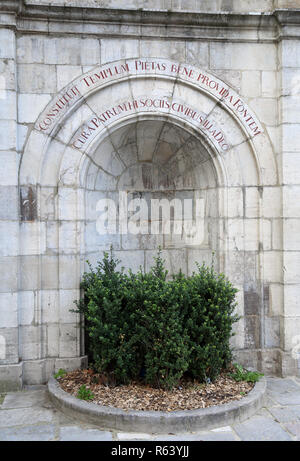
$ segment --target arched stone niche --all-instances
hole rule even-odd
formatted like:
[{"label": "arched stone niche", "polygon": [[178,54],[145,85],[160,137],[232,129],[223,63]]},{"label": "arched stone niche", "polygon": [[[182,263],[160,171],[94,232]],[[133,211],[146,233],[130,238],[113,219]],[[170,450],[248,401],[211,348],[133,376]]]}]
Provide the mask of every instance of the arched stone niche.
[{"label": "arched stone niche", "polygon": [[[216,269],[224,272],[240,290],[238,312],[242,317],[236,328],[234,347],[240,351],[255,351],[263,348],[264,312],[263,308],[264,290],[263,257],[264,227],[261,217],[261,198],[259,192],[264,185],[276,185],[277,173],[271,145],[267,135],[253,112],[230,87],[219,79],[197,68],[160,59],[145,59],[114,62],[93,70],[72,82],[53,99],[40,116],[27,141],[20,169],[19,179],[21,202],[20,244],[22,261],[34,256],[37,267],[36,295],[33,324],[19,326],[21,353],[29,374],[34,363],[43,364],[41,373],[45,376],[62,364],[71,367],[77,366],[84,353],[80,320],[76,314],[70,312],[73,300],[79,298],[79,283],[88,259],[94,264],[111,245],[125,267],[149,269],[159,245],[161,246],[170,272],[180,269],[189,274],[194,270],[196,261],[210,263],[214,251]],[[203,205],[202,237],[195,245],[168,235],[99,234],[96,227],[99,216],[99,201],[109,198],[119,204],[120,192],[126,192],[129,201],[143,198],[149,204],[151,199],[199,199]],[[245,212],[245,203],[251,198],[251,207]],[[22,269],[29,274],[31,270],[27,263]],[[146,225],[151,227],[151,217]]]}]

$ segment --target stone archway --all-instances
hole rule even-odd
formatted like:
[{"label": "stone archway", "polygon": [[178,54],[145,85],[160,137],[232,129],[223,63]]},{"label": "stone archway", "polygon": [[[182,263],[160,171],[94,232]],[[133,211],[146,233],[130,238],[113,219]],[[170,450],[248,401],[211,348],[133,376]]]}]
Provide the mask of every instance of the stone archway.
[{"label": "stone archway", "polygon": [[[102,197],[110,197],[122,190],[145,197],[150,193],[158,198],[196,195],[205,200],[205,237],[198,247],[190,248],[185,245],[181,248],[159,236],[155,238],[132,237],[124,239],[117,234],[113,243],[120,256],[131,255],[132,265],[141,264],[147,268],[155,247],[162,243],[170,269],[178,260],[186,272],[190,272],[196,260],[210,260],[212,251],[216,251],[218,268],[226,273],[240,290],[239,309],[242,318],[237,328],[236,349],[254,351],[249,361],[254,360],[255,351],[263,349],[264,309],[263,243],[265,230],[261,217],[260,186],[276,184],[277,174],[271,145],[255,115],[233,90],[220,80],[194,67],[157,59],[111,63],[100,69],[94,69],[72,83],[53,99],[40,116],[28,140],[22,161],[19,178],[21,197],[20,241],[23,255],[36,255],[35,262],[38,266],[39,279],[35,302],[35,324],[30,326],[30,336],[27,325],[20,326],[20,354],[29,373],[38,361],[43,365],[41,373],[48,375],[52,367],[66,362],[70,367],[77,366],[83,353],[79,318],[68,311],[74,299],[79,298],[79,282],[86,258],[95,260],[99,250],[107,249],[112,242],[110,237],[105,239],[96,232],[97,211],[96,204]],[[243,206],[247,200],[251,203],[249,214],[245,215]]]}]

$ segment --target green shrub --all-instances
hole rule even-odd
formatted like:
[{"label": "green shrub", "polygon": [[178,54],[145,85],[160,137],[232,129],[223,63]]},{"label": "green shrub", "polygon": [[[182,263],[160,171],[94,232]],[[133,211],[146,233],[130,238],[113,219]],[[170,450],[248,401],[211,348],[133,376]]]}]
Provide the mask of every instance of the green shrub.
[{"label": "green shrub", "polygon": [[234,364],[235,372],[233,373],[229,373],[229,376],[233,378],[234,380],[238,382],[243,381],[254,383],[258,381],[263,375],[262,373],[249,371],[245,369],[240,365],[236,363]]},{"label": "green shrub", "polygon": [[77,393],[77,398],[84,400],[93,400],[94,396],[94,394],[89,390],[91,389],[87,389],[85,385],[82,385],[79,389]]},{"label": "green shrub", "polygon": [[64,377],[67,373],[67,371],[61,368],[60,368],[56,374],[54,374],[54,378],[57,379],[61,377]]},{"label": "green shrub", "polygon": [[218,375],[231,361],[231,353],[229,342],[232,332],[232,324],[238,320],[234,314],[236,290],[224,276],[216,274],[213,267],[198,266],[198,272],[189,277],[179,273],[168,280],[160,250],[154,264],[149,273],[142,272],[125,274],[123,270],[117,271],[118,261],[106,252],[94,271],[90,266],[90,272],[84,274],[81,287],[84,291],[84,297],[77,303],[77,311],[84,315],[89,338],[89,345],[94,367],[99,373],[110,375],[119,385],[143,377],[145,382],[153,386],[170,389],[178,384],[181,377],[186,374],[204,382],[209,379],[214,380]]}]

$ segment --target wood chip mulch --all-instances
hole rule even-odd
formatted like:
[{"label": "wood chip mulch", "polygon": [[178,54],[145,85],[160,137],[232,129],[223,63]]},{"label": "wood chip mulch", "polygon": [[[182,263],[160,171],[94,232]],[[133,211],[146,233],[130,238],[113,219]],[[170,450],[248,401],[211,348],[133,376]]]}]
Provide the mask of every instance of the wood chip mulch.
[{"label": "wood chip mulch", "polygon": [[198,409],[227,403],[234,400],[239,400],[249,393],[254,386],[254,383],[241,382],[237,382],[230,378],[227,373],[223,372],[214,383],[208,384],[201,384],[194,381],[186,380],[182,380],[177,388],[170,391],[152,388],[136,381],[129,385],[109,386],[98,382],[102,380],[93,371],[89,370],[75,370],[58,379],[60,385],[63,390],[75,396],[82,384],[94,394],[94,399],[88,401],[103,406],[116,407],[125,410],[140,410],[165,411],[188,410]]}]

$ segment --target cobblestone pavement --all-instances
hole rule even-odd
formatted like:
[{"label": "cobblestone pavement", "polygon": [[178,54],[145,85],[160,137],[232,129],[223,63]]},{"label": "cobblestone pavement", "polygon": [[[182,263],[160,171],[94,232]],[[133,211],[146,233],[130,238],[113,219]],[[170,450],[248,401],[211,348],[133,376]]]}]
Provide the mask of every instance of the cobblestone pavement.
[{"label": "cobblestone pavement", "polygon": [[30,386],[23,391],[7,393],[4,398],[0,400],[0,441],[126,441],[130,440],[181,441],[300,441],[300,379],[296,378],[281,379],[277,378],[267,378],[268,386],[268,392],[265,406],[254,416],[239,424],[219,428],[204,432],[193,432],[186,434],[155,434],[129,433],[100,429],[91,425],[82,423],[68,417],[54,408],[48,397],[46,386]]}]

